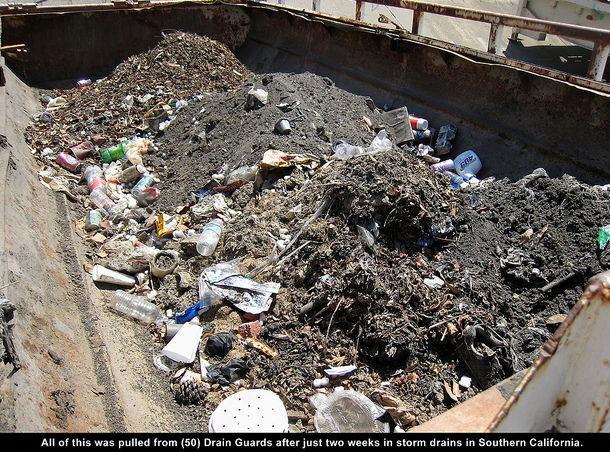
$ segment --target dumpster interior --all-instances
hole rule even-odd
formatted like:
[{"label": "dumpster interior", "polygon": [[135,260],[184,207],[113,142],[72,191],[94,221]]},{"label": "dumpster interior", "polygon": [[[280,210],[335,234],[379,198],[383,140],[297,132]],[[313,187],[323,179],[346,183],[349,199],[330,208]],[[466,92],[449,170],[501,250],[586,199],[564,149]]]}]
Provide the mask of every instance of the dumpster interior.
[{"label": "dumpster interior", "polygon": [[[186,6],[171,10],[91,13],[45,17],[3,17],[2,45],[26,42],[28,59],[5,54],[1,145],[3,158],[2,295],[15,309],[5,309],[0,430],[4,432],[219,432],[230,428],[211,418],[222,401],[244,390],[267,390],[277,395],[286,411],[272,427],[291,432],[408,431],[531,366],[582,293],[589,279],[610,267],[606,248],[609,193],[601,130],[608,130],[608,98],[598,93],[404,41],[269,8],[197,7],[199,21],[186,23],[194,8]],[[194,355],[184,363],[166,358],[175,319],[211,292],[215,294],[210,307],[187,322],[198,327]],[[164,319],[141,323],[108,307],[117,288],[141,296],[160,308]],[[432,171],[431,164],[455,158],[472,149],[482,164],[473,181],[453,187],[448,172]],[[108,212],[95,205],[83,173],[89,166],[102,168],[106,192],[113,203]],[[196,245],[205,225],[218,216],[226,222],[213,255],[201,256]],[[359,408],[367,416],[346,426],[334,417],[330,405]],[[427,120],[432,137],[417,139],[409,120],[398,121],[405,106],[408,113]],[[126,285],[93,280],[96,266],[128,276]],[[105,150],[128,139],[133,144],[124,158],[104,163]],[[120,31],[102,46],[100,32],[111,19]],[[234,276],[242,286],[216,285],[211,273]],[[136,183],[148,176],[147,197],[136,197]],[[128,182],[126,175],[139,164],[146,170]],[[455,132],[439,147],[440,133],[448,127]],[[71,166],[60,153],[82,157]],[[66,32],[50,41],[53,26]],[[98,224],[92,220],[92,210],[103,212]],[[57,43],[71,36],[70,48]],[[345,54],[348,47],[364,50]]]}]

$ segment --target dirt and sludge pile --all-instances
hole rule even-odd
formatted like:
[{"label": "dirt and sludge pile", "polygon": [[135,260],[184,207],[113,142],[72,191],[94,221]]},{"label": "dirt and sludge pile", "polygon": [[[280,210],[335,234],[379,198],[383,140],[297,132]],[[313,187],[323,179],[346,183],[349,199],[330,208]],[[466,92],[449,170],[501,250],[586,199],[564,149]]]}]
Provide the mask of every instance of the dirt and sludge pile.
[{"label": "dirt and sludge pile", "polygon": [[[42,114],[26,129],[26,137],[41,165],[41,182],[71,198],[76,229],[83,239],[85,271],[118,272],[126,278],[126,285],[100,284],[109,302],[118,288],[141,296],[158,307],[163,316],[147,327],[133,321],[141,341],[153,342],[158,354],[155,363],[178,404],[190,407],[184,414],[197,417],[203,431],[221,431],[221,421],[209,421],[218,406],[232,394],[246,390],[268,390],[278,396],[287,411],[290,431],[408,430],[532,364],[539,351],[581,295],[587,279],[608,268],[607,252],[598,246],[598,229],[608,223],[608,192],[566,176],[553,180],[540,168],[518,182],[494,177],[454,189],[445,173],[430,170],[430,162],[455,157],[466,148],[435,156],[434,136],[428,148],[403,137],[393,115],[377,107],[371,99],[342,91],[330,79],[307,73],[252,74],[219,43],[195,35],[172,32],[153,50],[130,58],[106,78],[79,88],[47,93],[42,110],[51,102],[58,107]],[[196,244],[205,226],[214,218],[222,218],[220,241],[210,256],[199,254]],[[103,186],[112,204],[95,205],[83,173],[89,167],[103,168]],[[359,426],[341,426],[329,406],[364,410],[374,420]],[[125,139],[137,144],[136,153],[104,163],[104,150]],[[89,152],[75,165],[62,164],[57,155],[85,142]],[[181,332],[185,357],[163,352]],[[138,177],[128,183],[123,175],[139,164]],[[92,224],[92,210],[103,214],[98,224]],[[148,177],[146,186],[133,185]],[[477,153],[486,166],[485,152]]]}]

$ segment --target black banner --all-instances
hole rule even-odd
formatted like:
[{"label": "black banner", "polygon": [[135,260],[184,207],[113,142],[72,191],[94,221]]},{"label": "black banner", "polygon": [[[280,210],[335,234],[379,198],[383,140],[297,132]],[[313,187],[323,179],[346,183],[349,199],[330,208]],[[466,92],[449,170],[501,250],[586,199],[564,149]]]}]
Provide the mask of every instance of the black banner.
[{"label": "black banner", "polygon": [[392,450],[488,450],[493,449],[548,450],[560,448],[564,450],[594,450],[607,439],[606,434],[457,434],[450,433],[424,434],[311,434],[204,434],[200,433],[170,434],[131,434],[127,433],[113,434],[77,434],[7,433],[3,435],[6,445],[13,444],[28,452],[36,450],[52,452],[60,450],[131,451],[140,450],[169,452],[179,450],[189,450],[222,451],[239,449],[277,451],[363,451],[383,448],[384,452]]}]

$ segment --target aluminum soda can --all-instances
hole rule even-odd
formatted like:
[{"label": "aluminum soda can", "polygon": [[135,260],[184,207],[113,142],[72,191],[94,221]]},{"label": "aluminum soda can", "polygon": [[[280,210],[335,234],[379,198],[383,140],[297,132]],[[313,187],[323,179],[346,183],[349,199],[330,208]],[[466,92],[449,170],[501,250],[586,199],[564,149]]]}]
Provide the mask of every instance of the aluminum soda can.
[{"label": "aluminum soda can", "polygon": [[131,191],[132,196],[137,200],[145,189],[150,187],[155,184],[155,179],[151,176],[143,176],[134,186]]},{"label": "aluminum soda can", "polygon": [[119,183],[125,183],[130,182],[137,179],[140,179],[145,172],[146,172],[146,168],[141,164],[137,164],[128,167],[123,170],[122,171],[119,176]]},{"label": "aluminum soda can", "polygon": [[144,190],[146,188],[153,186],[155,182],[154,178],[151,176],[144,176],[140,178],[140,179],[134,186],[132,190],[133,191],[137,190],[140,191]]},{"label": "aluminum soda can", "polygon": [[102,150],[101,149],[100,154],[102,158],[105,163],[109,163],[113,161],[121,159],[125,156],[125,142]]},{"label": "aluminum soda can", "polygon": [[70,148],[76,158],[81,159],[81,160],[87,157],[93,149],[94,147],[92,143],[90,142],[83,142],[79,144]]},{"label": "aluminum soda can", "polygon": [[56,158],[56,161],[59,165],[68,170],[74,173],[78,173],[82,167],[82,161],[78,160],[73,156],[64,152],[59,152]]},{"label": "aluminum soda can", "polygon": [[97,230],[101,228],[102,218],[102,214],[100,210],[96,209],[91,209],[93,210],[88,211],[86,215],[85,230],[89,232]]}]

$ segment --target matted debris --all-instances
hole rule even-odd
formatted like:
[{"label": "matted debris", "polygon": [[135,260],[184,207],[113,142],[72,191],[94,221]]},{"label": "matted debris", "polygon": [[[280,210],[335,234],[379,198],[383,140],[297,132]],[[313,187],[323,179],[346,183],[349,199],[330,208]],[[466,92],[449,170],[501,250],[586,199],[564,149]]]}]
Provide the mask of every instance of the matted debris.
[{"label": "matted debris", "polygon": [[[138,276],[134,291],[150,298],[165,311],[179,314],[200,302],[203,271],[232,261],[242,275],[257,283],[278,283],[280,288],[262,314],[252,315],[226,299],[196,313],[204,332],[198,358],[171,376],[167,386],[178,402],[192,407],[184,413],[202,419],[201,430],[220,401],[241,388],[269,389],[279,395],[287,409],[292,431],[316,431],[314,394],[340,386],[364,395],[387,411],[385,422],[408,430],[532,364],[542,346],[580,296],[588,278],[608,268],[608,250],[597,243],[599,228],[609,223],[607,187],[591,187],[568,176],[552,180],[540,168],[519,182],[493,178],[459,191],[408,141],[399,147],[387,115],[368,98],[342,91],[330,79],[312,74],[252,74],[216,42],[189,34],[168,34],[158,47],[122,63],[109,77],[81,88],[49,93],[50,99],[65,98],[65,105],[53,111],[50,123],[40,117],[26,130],[26,138],[43,167],[42,183],[81,202],[73,206],[78,231],[89,248],[85,258],[89,265],[128,262],[132,267],[114,268]],[[96,145],[85,164],[102,166],[99,151],[123,138],[138,137],[151,144],[141,157],[161,195],[147,206],[129,206],[116,217],[106,217],[97,229],[86,230],[84,216],[89,209],[88,188],[77,174],[57,165],[53,157],[87,139]],[[222,237],[212,257],[199,256],[194,245],[206,222],[220,214],[226,221]],[[147,271],[147,251],[160,249],[178,252],[178,263],[173,271],[159,278]],[[160,353],[174,324],[152,329],[152,335],[135,323],[143,341],[154,341]],[[209,356],[204,349],[208,339],[223,333],[232,338],[224,356]],[[150,105],[172,105],[163,125],[145,121]],[[345,159],[335,156],[338,142],[357,148],[357,155]],[[235,299],[250,297],[260,286],[232,288]],[[120,194],[128,194],[134,186],[118,184]],[[483,149],[477,151],[485,165],[492,166]],[[276,126],[284,118],[291,128]]]}]

